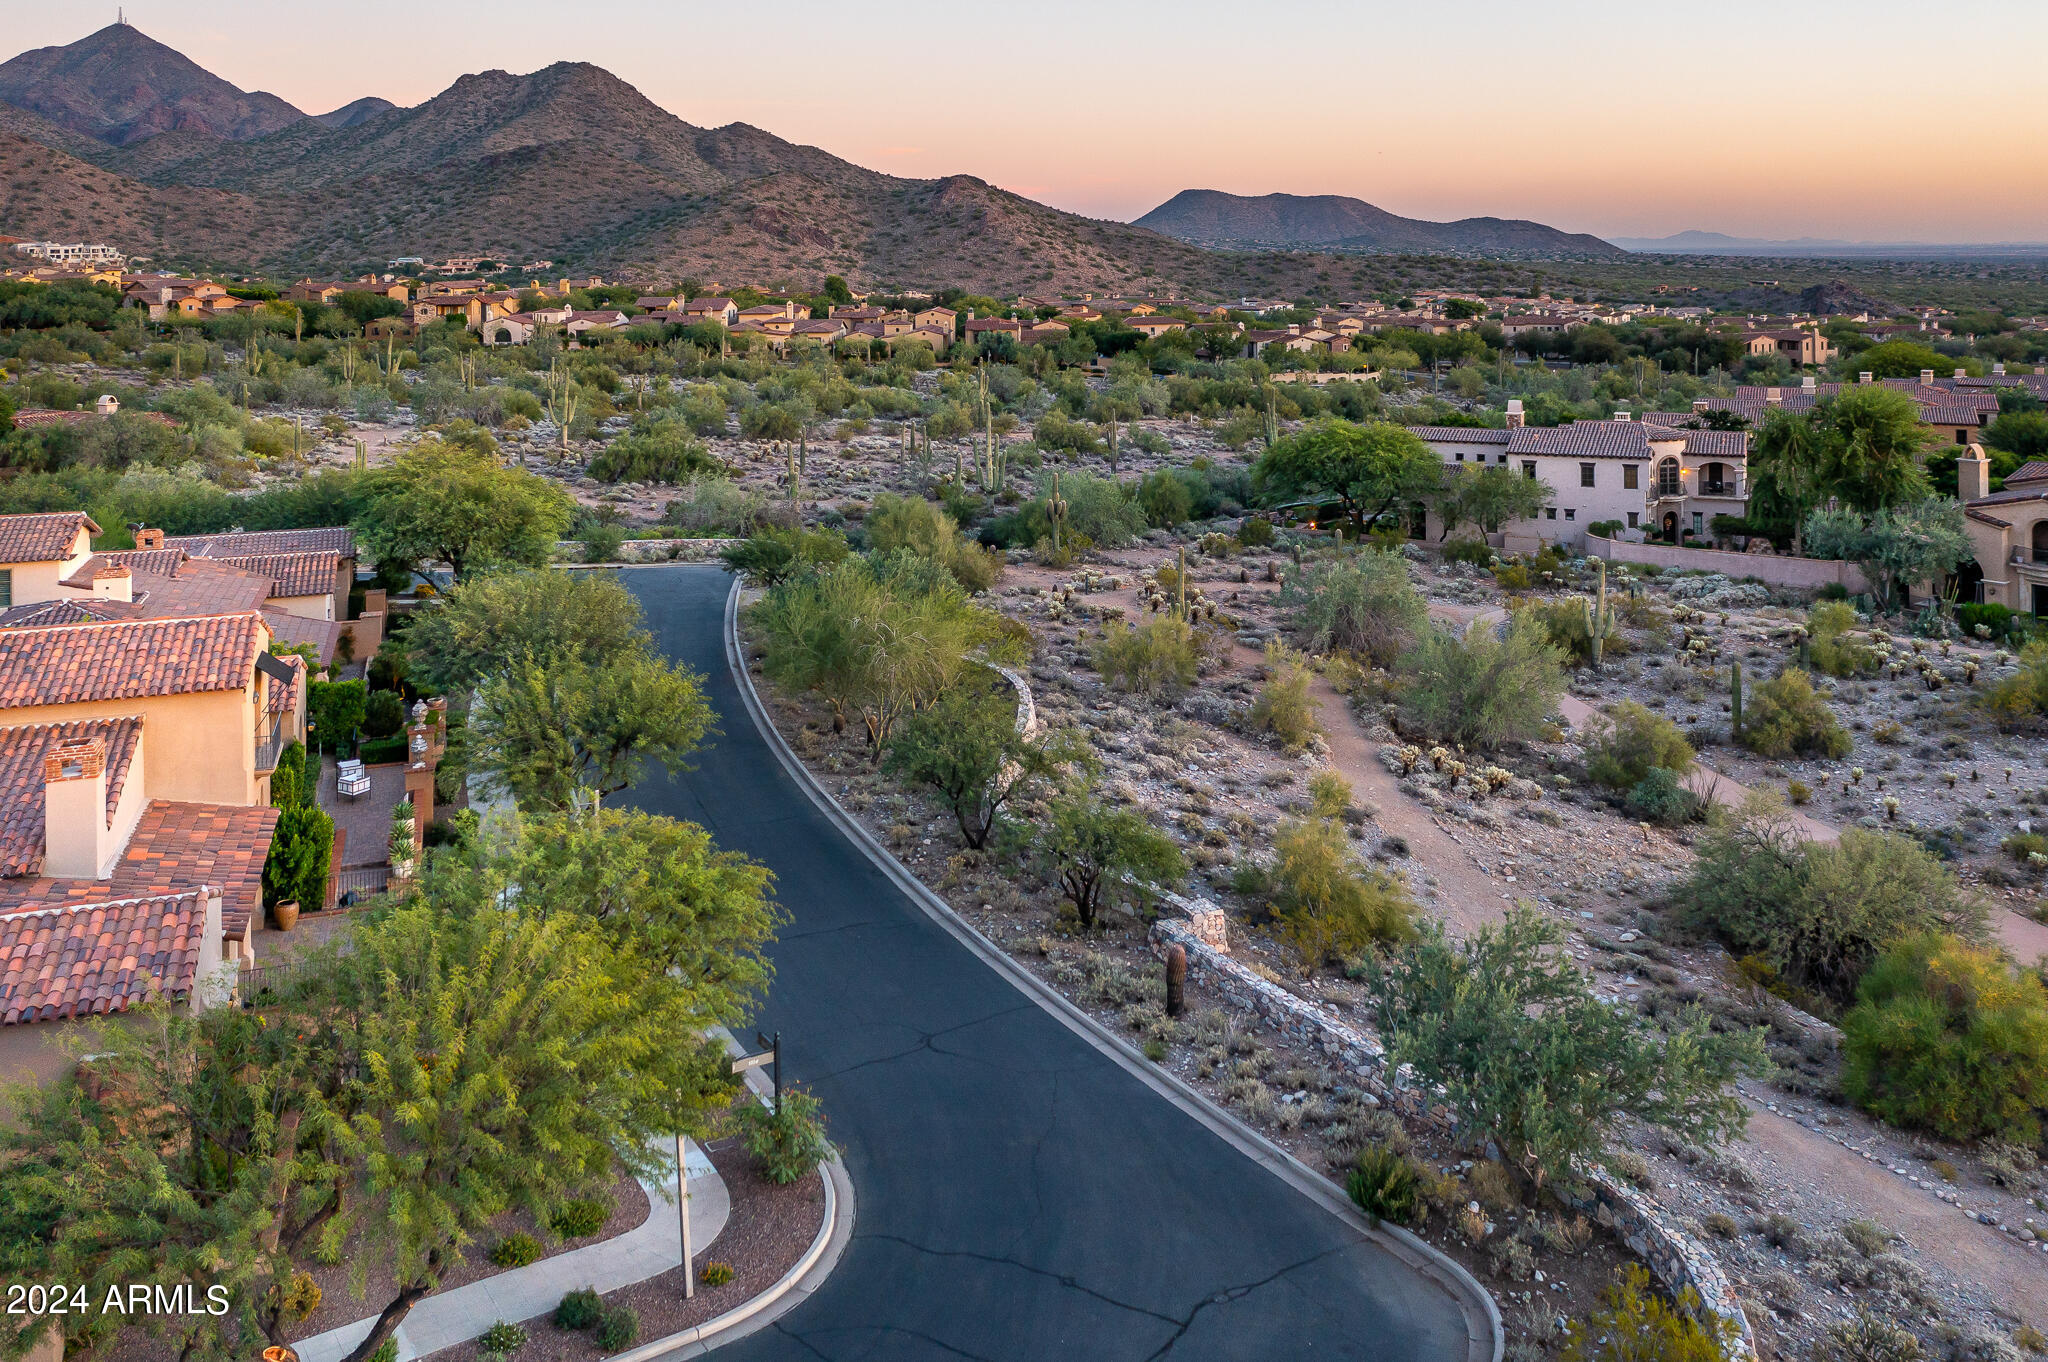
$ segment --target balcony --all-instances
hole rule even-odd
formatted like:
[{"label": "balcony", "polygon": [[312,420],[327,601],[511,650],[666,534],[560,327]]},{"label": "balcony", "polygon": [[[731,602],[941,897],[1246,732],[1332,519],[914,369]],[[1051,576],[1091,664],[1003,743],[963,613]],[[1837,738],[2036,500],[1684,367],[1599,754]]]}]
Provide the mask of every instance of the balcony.
[{"label": "balcony", "polygon": [[285,742],[285,735],[282,728],[274,728],[268,735],[258,734],[254,742],[254,769],[259,774],[275,771]]}]

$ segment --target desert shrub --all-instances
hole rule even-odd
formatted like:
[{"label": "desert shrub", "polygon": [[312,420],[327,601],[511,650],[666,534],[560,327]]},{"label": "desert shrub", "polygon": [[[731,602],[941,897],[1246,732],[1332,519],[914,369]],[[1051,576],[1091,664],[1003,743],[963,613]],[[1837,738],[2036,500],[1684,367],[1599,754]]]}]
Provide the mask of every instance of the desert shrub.
[{"label": "desert shrub", "polygon": [[1470,537],[1452,537],[1441,543],[1441,552],[1445,562],[1462,562],[1481,567],[1488,567],[1497,555],[1495,550],[1481,539]]},{"label": "desert shrub", "polygon": [[1186,522],[1192,517],[1195,498],[1188,484],[1188,476],[1200,477],[1174,469],[1160,469],[1148,474],[1140,481],[1136,493],[1136,501],[1149,526],[1169,529]]},{"label": "desert shrub", "polygon": [[1200,652],[1193,630],[1187,621],[1172,615],[1158,615],[1138,625],[1111,623],[1095,646],[1091,661],[1108,685],[1120,690],[1148,694],[1178,691],[1192,685],[1198,675]]},{"label": "desert shrub", "polygon": [[266,1294],[266,1300],[276,1303],[283,1318],[293,1321],[303,1320],[319,1308],[323,1298],[323,1291],[309,1272],[295,1271],[281,1284],[273,1284]]},{"label": "desert shrub", "polygon": [[1428,625],[1427,608],[1410,581],[1405,561],[1398,553],[1367,551],[1345,557],[1311,561],[1287,573],[1277,599],[1291,632],[1306,649],[1320,653],[1343,651],[1379,666],[1389,665]]},{"label": "desert shrub", "polygon": [[501,1238],[490,1251],[489,1260],[499,1267],[512,1268],[525,1266],[537,1261],[542,1256],[540,1243],[531,1235],[523,1231],[516,1231]]},{"label": "desert shrub", "polygon": [[2019,670],[1995,683],[1986,694],[1984,705],[2000,720],[2011,721],[2048,714],[2048,641],[2037,640],[2026,645],[2019,656]]},{"label": "desert shrub", "polygon": [[730,1263],[715,1260],[707,1262],[700,1272],[699,1279],[702,1284],[711,1287],[719,1287],[730,1283],[736,1275],[735,1270]]},{"label": "desert shrub", "polygon": [[578,1330],[590,1328],[598,1323],[604,1309],[602,1299],[593,1288],[588,1287],[565,1293],[552,1316],[553,1322],[559,1329]]},{"label": "desert shrub", "polygon": [[1307,749],[1321,734],[1318,706],[1308,692],[1314,674],[1299,657],[1289,657],[1276,647],[1269,646],[1267,656],[1269,676],[1249,711],[1249,723],[1254,730],[1272,735],[1289,754],[1298,754]]},{"label": "desert shrub", "polygon": [[2003,640],[2023,629],[2022,617],[2006,606],[1996,603],[1958,603],[1954,612],[1957,625],[1967,637],[1980,637],[1976,630],[1981,626],[1986,632],[1981,636],[1996,640]]},{"label": "desert shrub", "polygon": [[485,1353],[502,1355],[514,1353],[525,1347],[528,1341],[528,1332],[519,1325],[500,1320],[494,1323],[478,1337],[479,1348]]},{"label": "desert shrub", "polygon": [[605,1352],[616,1352],[630,1346],[639,1336],[639,1323],[636,1312],[624,1305],[606,1307],[598,1320],[594,1336],[595,1344]]},{"label": "desert shrub", "polygon": [[1813,689],[1809,675],[1791,667],[1777,677],[1757,687],[1746,708],[1741,742],[1759,755],[1772,758],[1803,757],[1841,758],[1848,754],[1853,744],[1848,734],[1835,719],[1825,699]]},{"label": "desert shrub", "polygon": [[1816,1347],[1815,1362],[1920,1362],[1924,1354],[1916,1336],[1906,1329],[1877,1314],[1864,1310],[1853,1319],[1832,1324]]},{"label": "desert shrub", "polygon": [[745,540],[724,550],[720,557],[728,568],[748,576],[765,586],[772,586],[813,568],[828,566],[844,560],[850,552],[845,537],[835,529],[769,528],[761,530]]},{"label": "desert shrub", "polygon": [[1241,521],[1237,534],[1238,541],[1247,548],[1271,546],[1275,539],[1275,533],[1272,522],[1264,517],[1248,516]]},{"label": "desert shrub", "polygon": [[1351,1199],[1376,1225],[1383,1220],[1407,1227],[1420,1223],[1426,1211],[1425,1189],[1428,1175],[1411,1157],[1383,1144],[1361,1151],[1346,1175],[1346,1190]]},{"label": "desert shrub", "polygon": [[1810,639],[1808,652],[1816,670],[1831,676],[1844,677],[1874,670],[1879,660],[1874,648],[1847,640],[1846,633],[1859,623],[1855,608],[1844,601],[1822,600],[1816,602],[1809,612],[1807,626]]},{"label": "desert shrub", "polygon": [[1311,970],[1327,962],[1352,962],[1375,948],[1405,940],[1414,935],[1416,907],[1403,882],[1391,873],[1359,864],[1349,855],[1345,833],[1335,820],[1318,818],[1288,822],[1275,834],[1272,884],[1277,935],[1293,949],[1303,966]]},{"label": "desert shrub", "polygon": [[1663,770],[1680,777],[1692,770],[1696,756],[1690,742],[1678,725],[1635,701],[1623,701],[1589,725],[1587,743],[1589,779],[1614,789],[1633,789],[1655,770]]},{"label": "desert shrub", "polygon": [[1503,638],[1485,624],[1474,624],[1463,636],[1435,627],[1424,629],[1413,646],[1401,655],[1395,668],[1400,684],[1396,715],[1399,728],[1412,736],[1484,749],[1535,738],[1554,714],[1564,686],[1560,653],[1549,645],[1540,627],[1518,615]]},{"label": "desert shrub", "polygon": [[727,468],[692,434],[684,420],[665,418],[637,423],[634,428],[605,446],[589,465],[589,475],[601,482],[648,482],[674,484],[700,477],[725,474]]},{"label": "desert shrub", "polygon": [[798,1088],[784,1090],[777,1110],[747,1100],[738,1107],[737,1118],[741,1141],[765,1177],[779,1184],[789,1184],[809,1175],[832,1153],[817,1098]]},{"label": "desert shrub", "polygon": [[1640,819],[1668,827],[1677,827],[1699,816],[1703,802],[1700,797],[1682,785],[1678,776],[1666,767],[1652,768],[1644,778],[1629,790],[1626,800],[1628,809]]},{"label": "desert shrub", "polygon": [[[1572,596],[1550,601],[1534,601],[1520,608],[1541,626],[1550,643],[1564,654],[1575,667],[1592,661],[1594,614],[1587,597]],[[1610,615],[1603,641],[1603,655],[1617,655],[1626,650],[1626,643]]]},{"label": "desert shrub", "polygon": [[612,1207],[605,1200],[596,1198],[579,1198],[568,1202],[553,1216],[552,1225],[556,1232],[565,1238],[580,1238],[593,1234],[604,1225],[610,1216]]},{"label": "desert shrub", "polygon": [[1833,844],[1809,844],[1777,801],[1757,795],[1736,810],[1716,810],[1699,845],[1694,870],[1675,895],[1691,924],[1719,938],[1736,957],[1756,956],[1779,976],[1840,1006],[1849,1004],[1865,971],[1880,954],[1908,936],[1933,930],[1980,935],[1985,913],[1938,860],[1911,838],[1851,828]]},{"label": "desert shrub", "polygon": [[1350,783],[1336,770],[1326,769],[1311,777],[1308,786],[1313,814],[1318,818],[1331,819],[1341,818],[1350,810],[1353,792]]},{"label": "desert shrub", "polygon": [[664,518],[683,537],[750,534],[759,527],[766,509],[766,497],[724,477],[700,477],[690,481],[665,507]]},{"label": "desert shrub", "polygon": [[1858,1001],[1843,1020],[1846,1092],[1859,1105],[1890,1122],[1957,1140],[1993,1137],[2029,1144],[2039,1141],[2048,1107],[2048,991],[2037,974],[2013,968],[1992,949],[1971,946],[1955,938],[1926,932],[1895,944],[1870,970],[1858,990]]},{"label": "desert shrub", "polygon": [[1704,1315],[1710,1323],[1703,1323],[1698,1294],[1688,1287],[1675,1305],[1652,1289],[1647,1269],[1631,1262],[1604,1294],[1600,1306],[1569,1325],[1562,1355],[1566,1362],[1719,1362],[1732,1352],[1732,1345],[1739,1332],[1733,1322],[1717,1315]]},{"label": "desert shrub", "polygon": [[884,494],[877,498],[865,521],[869,547],[880,556],[905,550],[943,566],[965,590],[972,592],[988,589],[998,579],[1001,569],[1000,556],[962,537],[953,518],[938,505],[922,498]]}]

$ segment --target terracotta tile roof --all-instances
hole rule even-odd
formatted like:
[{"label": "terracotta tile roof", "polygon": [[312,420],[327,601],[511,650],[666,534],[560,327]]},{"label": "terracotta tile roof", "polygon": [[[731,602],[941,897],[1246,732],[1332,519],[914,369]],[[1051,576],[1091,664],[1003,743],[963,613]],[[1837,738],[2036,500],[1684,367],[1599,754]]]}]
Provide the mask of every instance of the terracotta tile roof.
[{"label": "terracotta tile roof", "polygon": [[264,607],[261,613],[278,646],[309,645],[315,649],[315,662],[318,667],[332,666],[339,637],[344,627],[341,622],[297,616],[275,607]]},{"label": "terracotta tile roof", "polygon": [[252,613],[189,618],[119,621],[0,631],[0,709],[239,689],[248,686],[256,655],[269,639],[263,621]]},{"label": "terracotta tile roof", "polygon": [[1441,426],[1416,426],[1406,428],[1424,441],[1460,443],[1509,444],[1511,433],[1508,429],[1476,428]]},{"label": "terracotta tile roof", "polygon": [[1661,427],[1647,427],[1635,421],[1579,421],[1556,427],[1520,427],[1509,432],[1508,454],[1562,457],[1648,459],[1652,456],[1650,441],[1654,433],[1657,438],[1670,439],[1676,434]]},{"label": "terracotta tile roof", "polygon": [[172,574],[164,575],[138,572],[131,581],[131,593],[143,604],[142,615],[148,618],[226,614],[257,610],[275,591],[270,576],[213,559],[189,558],[180,563]]},{"label": "terracotta tile roof", "polygon": [[57,600],[21,605],[0,613],[0,628],[28,628],[136,618],[144,614],[144,608],[140,603],[101,599]]},{"label": "terracotta tile roof", "polygon": [[249,807],[156,800],[146,809],[108,881],[44,878],[0,879],[0,915],[121,896],[143,896],[185,893],[204,885],[218,886],[222,894],[224,928],[229,937],[239,937],[262,912],[261,878],[279,811],[267,805]]},{"label": "terracotta tile roof", "polygon": [[1686,439],[1685,453],[1708,458],[1746,460],[1749,435],[1747,431],[1687,430],[1680,431]]},{"label": "terracotta tile roof", "polygon": [[41,871],[46,848],[44,756],[59,742],[98,737],[106,744],[106,815],[110,827],[142,730],[141,718],[126,718],[0,728],[0,877],[36,876]]},{"label": "terracotta tile roof", "polygon": [[211,555],[210,560],[266,576],[273,582],[271,597],[289,597],[331,594],[334,590],[342,555],[329,550],[285,553],[238,555]]},{"label": "terracotta tile roof", "polygon": [[[101,533],[101,528],[82,512],[47,513],[0,516],[0,563],[33,563],[61,561],[69,556],[79,529],[82,525],[95,535]],[[17,425],[22,424],[20,417],[31,413],[17,414]]]},{"label": "terracotta tile roof", "polygon": [[[16,413],[15,424],[18,429],[63,424],[77,424],[92,420],[101,419],[100,413],[93,411],[55,410],[30,410]],[[160,412],[148,411],[136,411],[129,413],[168,427],[175,427],[176,423],[172,418]]]},{"label": "terracotta tile roof", "polygon": [[176,998],[190,994],[196,980],[206,916],[206,898],[199,891],[161,897],[121,899],[0,916],[0,1026],[119,1013],[160,992]]},{"label": "terracotta tile roof", "polygon": [[205,536],[175,536],[164,539],[164,548],[181,548],[195,557],[222,558],[235,556],[330,551],[345,557],[357,557],[352,529],[345,527],[324,527],[278,531],[238,531]]},{"label": "terracotta tile roof", "polygon": [[120,566],[126,566],[138,573],[150,573],[160,575],[173,575],[187,556],[184,550],[176,548],[162,548],[104,552],[94,555],[94,561]]},{"label": "terracotta tile roof", "polygon": [[2017,483],[2025,483],[2048,479],[2048,461],[2032,460],[2022,464],[2004,479],[2005,487],[2010,487]]},{"label": "terracotta tile roof", "polygon": [[293,678],[289,685],[274,682],[267,687],[267,711],[273,715],[283,713],[290,709],[306,678],[306,665],[304,659],[296,655],[289,655],[280,660],[293,670]]}]

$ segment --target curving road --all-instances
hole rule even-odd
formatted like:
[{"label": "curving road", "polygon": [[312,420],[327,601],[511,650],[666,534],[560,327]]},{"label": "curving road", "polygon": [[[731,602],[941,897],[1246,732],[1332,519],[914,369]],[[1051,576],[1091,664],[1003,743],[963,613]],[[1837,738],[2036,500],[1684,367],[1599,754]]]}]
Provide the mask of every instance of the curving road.
[{"label": "curving road", "polygon": [[783,1032],[786,1074],[818,1093],[859,1195],[853,1238],[837,1269],[809,1302],[722,1352],[733,1359],[1112,1361],[1343,1358],[1465,1362],[1469,1344],[1466,1316],[1448,1290],[1248,1157],[1057,1019],[927,915],[813,805],[751,722],[725,658],[723,612],[731,579],[717,567],[673,567],[624,573],[663,649],[702,674],[724,732],[697,754],[695,769],[636,789],[638,806],[704,824],[719,842],[771,865],[792,920],[774,950],[777,978],[759,1024]]}]

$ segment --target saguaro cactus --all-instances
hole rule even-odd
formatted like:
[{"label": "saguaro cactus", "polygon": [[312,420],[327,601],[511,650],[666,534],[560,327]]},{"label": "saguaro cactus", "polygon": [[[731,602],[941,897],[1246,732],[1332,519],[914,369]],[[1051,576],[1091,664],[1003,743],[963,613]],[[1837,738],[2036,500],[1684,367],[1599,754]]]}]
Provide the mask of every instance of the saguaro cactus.
[{"label": "saguaro cactus", "polygon": [[1186,550],[1184,545],[1177,550],[1176,587],[1176,616],[1184,622],[1188,618],[1187,601],[1187,569]]},{"label": "saguaro cactus", "polygon": [[1589,631],[1590,643],[1589,656],[1592,667],[1596,670],[1601,666],[1604,650],[1604,637],[1611,623],[1608,607],[1606,561],[1600,558],[1597,562],[1598,581],[1597,596],[1597,608],[1593,610]]},{"label": "saguaro cactus", "polygon": [[1743,720],[1743,681],[1740,661],[1733,661],[1731,665],[1730,686],[1732,721],[1732,733],[1739,738],[1742,732]]},{"label": "saguaro cactus", "polygon": [[1047,510],[1051,531],[1052,547],[1055,554],[1061,551],[1064,524],[1066,519],[1067,505],[1060,492],[1060,475],[1056,470],[1052,475],[1051,495],[1048,501]]}]

